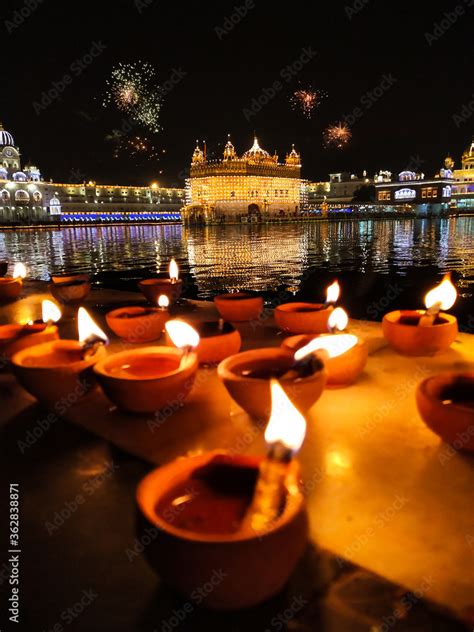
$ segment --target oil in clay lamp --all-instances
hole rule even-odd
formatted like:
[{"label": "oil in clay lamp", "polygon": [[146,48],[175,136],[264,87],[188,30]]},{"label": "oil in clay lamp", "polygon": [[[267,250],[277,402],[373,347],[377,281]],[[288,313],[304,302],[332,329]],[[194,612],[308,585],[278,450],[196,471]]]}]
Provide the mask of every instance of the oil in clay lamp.
[{"label": "oil in clay lamp", "polygon": [[218,610],[234,610],[253,606],[266,600],[282,590],[305,549],[308,536],[308,523],[304,499],[301,489],[299,466],[294,456],[304,438],[305,420],[290,402],[277,382],[273,382],[271,418],[265,434],[269,452],[265,458],[214,451],[179,459],[153,471],[139,483],[136,496],[139,510],[138,534],[145,528],[153,527],[157,535],[144,552],[150,564],[167,584],[186,596],[191,596],[193,590],[209,581],[214,569],[225,568],[225,574],[203,598],[205,607]]},{"label": "oil in clay lamp", "polygon": [[293,336],[285,339],[282,343],[282,347],[292,351],[296,361],[301,361],[310,354],[315,354],[321,359],[327,372],[327,386],[340,387],[347,386],[355,382],[364,369],[368,358],[368,348],[366,342],[353,334],[343,333],[348,324],[348,315],[342,308],[338,307],[332,311],[328,319],[328,328],[331,333],[315,337],[310,335]]},{"label": "oil in clay lamp", "polygon": [[92,368],[96,362],[106,355],[105,346],[108,342],[107,336],[98,326],[82,306],[78,311],[78,328],[79,340],[55,340],[32,346],[15,353],[11,359],[13,371],[19,382],[26,390],[40,401],[49,406],[56,406],[62,403],[75,402],[94,386]]},{"label": "oil in clay lamp", "polygon": [[199,336],[193,328],[183,321],[172,320],[165,323],[166,330],[173,341],[175,347],[161,346],[150,346],[124,351],[110,355],[95,365],[94,372],[106,396],[119,408],[124,411],[137,414],[154,413],[170,403],[182,405],[192,388],[198,365],[198,358],[194,350],[199,343]]},{"label": "oil in clay lamp", "polygon": [[441,310],[449,310],[454,304],[457,297],[457,292],[448,272],[444,277],[441,283],[426,294],[425,299],[426,311],[420,310],[399,310],[391,312],[385,315],[382,322],[382,329],[385,338],[394,349],[402,355],[415,356],[433,355],[448,350],[458,335],[458,325],[456,317]]},{"label": "oil in clay lamp", "polygon": [[30,346],[58,339],[59,338],[58,329],[55,324],[61,317],[61,311],[57,305],[48,299],[42,301],[42,319],[34,322],[30,321],[24,325],[18,324],[4,325],[0,327],[0,354],[5,359],[11,358],[14,353]]},{"label": "oil in clay lamp", "polygon": [[151,305],[157,306],[160,295],[166,295],[171,305],[180,298],[182,289],[182,281],[179,277],[179,268],[174,258],[170,260],[168,271],[169,277],[159,277],[143,280],[138,283],[139,288]]},{"label": "oil in clay lamp", "polygon": [[119,337],[131,343],[144,343],[153,341],[160,338],[164,329],[165,324],[169,318],[169,314],[168,310],[169,300],[166,295],[160,295],[158,302],[158,307],[150,307],[136,306],[122,307],[111,311],[106,314],[106,321],[111,330]]},{"label": "oil in clay lamp", "polygon": [[340,294],[340,286],[336,280],[327,289],[326,296],[326,300],[324,304],[317,303],[301,302],[287,303],[277,306],[274,311],[274,315],[275,321],[278,327],[285,332],[293,334],[318,334],[327,332],[327,324],[328,318],[339,298]]},{"label": "oil in clay lamp", "polygon": [[0,302],[5,302],[13,300],[19,297],[23,286],[23,279],[27,276],[27,271],[25,265],[22,263],[17,263],[14,267],[12,278],[5,276],[0,277]]}]

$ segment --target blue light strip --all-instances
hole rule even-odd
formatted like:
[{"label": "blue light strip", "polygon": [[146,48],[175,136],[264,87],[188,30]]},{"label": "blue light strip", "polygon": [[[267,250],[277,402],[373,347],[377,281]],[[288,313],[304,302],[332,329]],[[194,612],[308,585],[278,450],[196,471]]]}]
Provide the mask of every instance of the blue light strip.
[{"label": "blue light strip", "polygon": [[87,213],[74,212],[70,213],[61,213],[60,221],[65,223],[84,222],[105,222],[109,223],[118,222],[129,222],[152,221],[164,222],[175,221],[181,221],[181,217],[180,213],[174,212],[144,212],[124,213],[120,212],[102,213]]}]

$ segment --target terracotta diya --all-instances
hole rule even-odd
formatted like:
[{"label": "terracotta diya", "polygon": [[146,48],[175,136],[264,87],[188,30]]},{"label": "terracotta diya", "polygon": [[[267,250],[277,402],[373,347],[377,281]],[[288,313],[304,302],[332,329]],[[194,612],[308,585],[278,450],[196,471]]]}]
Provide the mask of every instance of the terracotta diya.
[{"label": "terracotta diya", "polygon": [[139,288],[150,303],[155,306],[158,304],[158,300],[161,295],[166,295],[168,298],[170,303],[174,303],[180,298],[182,289],[182,281],[179,277],[179,269],[175,260],[171,259],[169,266],[169,277],[163,277],[159,276],[155,278],[147,279],[143,280],[138,283]]},{"label": "terracotta diya", "polygon": [[[128,307],[122,307],[111,311],[106,314],[106,321],[111,330],[119,337],[129,342],[136,343],[144,343],[159,339],[161,336],[166,322],[169,318],[168,310],[164,307],[152,307],[130,306]],[[163,296],[164,300],[168,301],[167,297]]]},{"label": "terracotta diya", "polygon": [[91,318],[84,308],[80,308],[78,315],[79,340],[55,340],[26,348],[14,354],[11,359],[13,371],[21,385],[31,394],[39,400],[47,405],[66,409],[75,402],[94,385],[91,367],[105,355],[104,345],[107,341],[107,337]]},{"label": "terracotta diya", "polygon": [[304,375],[299,375],[294,369],[295,360],[292,352],[279,348],[262,348],[242,352],[227,358],[218,365],[218,375],[237,404],[243,408],[248,414],[257,419],[263,419],[268,418],[271,400],[270,393],[270,386],[272,377],[278,379],[283,389],[299,411],[304,412],[310,409],[315,402],[319,399],[326,383],[327,374],[321,362]]},{"label": "terracotta diya", "polygon": [[91,290],[91,286],[88,274],[76,274],[74,275],[51,275],[50,292],[59,301],[64,304],[73,305],[83,302],[87,297]]},{"label": "terracotta diya", "polygon": [[191,350],[199,344],[198,334],[188,325],[180,321],[168,321],[166,324],[167,330],[178,348],[153,346],[120,352],[109,356],[95,365],[94,372],[107,397],[122,410],[133,413],[152,413],[167,405],[176,404],[181,405],[191,391],[198,365],[197,355]]},{"label": "terracotta diya", "polygon": [[221,316],[225,321],[232,322],[240,322],[257,320],[262,312],[264,303],[262,297],[250,292],[242,292],[229,293],[220,295],[214,298],[214,303]]},{"label": "terracotta diya", "polygon": [[279,328],[286,332],[294,334],[317,334],[327,332],[327,326],[328,318],[336,303],[339,297],[340,291],[339,285],[336,281],[327,288],[327,298],[324,304],[317,303],[299,302],[281,304],[275,308],[274,313],[275,322]]},{"label": "terracotta diya", "polygon": [[353,383],[362,372],[366,364],[368,356],[368,347],[365,341],[352,334],[336,333],[344,330],[349,322],[346,312],[340,308],[336,308],[330,315],[328,321],[328,328],[335,333],[329,334],[323,334],[318,336],[308,335],[291,336],[282,341],[282,347],[293,352],[296,360],[303,359],[308,353],[316,353],[322,361],[327,372],[327,386],[345,386]]},{"label": "terracotta diya", "polygon": [[440,310],[448,310],[454,304],[457,294],[456,289],[447,274],[439,286],[428,292],[425,298],[426,311],[420,310],[399,310],[391,312],[385,315],[382,322],[382,328],[384,336],[391,346],[399,353],[403,355],[416,356],[431,355],[447,350],[457,337],[458,331],[457,318]]},{"label": "terracotta diya", "polygon": [[48,300],[42,301],[42,320],[38,322],[30,322],[24,325],[16,324],[6,325],[0,326],[0,355],[7,359],[11,358],[13,354],[25,348],[38,344],[58,339],[58,328],[54,323],[58,321],[61,316],[61,312],[55,304]]},{"label": "terracotta diya", "polygon": [[446,372],[429,377],[418,384],[416,392],[416,400],[419,412],[426,425],[446,442],[461,451],[474,451],[474,370],[465,372]]},{"label": "terracotta diya", "polygon": [[[220,610],[233,610],[253,606],[281,592],[305,548],[308,535],[308,524],[304,501],[300,487],[298,463],[292,459],[304,439],[305,423],[278,385],[272,385],[272,395],[278,388],[286,406],[274,405],[265,435],[269,450],[266,459],[211,451],[197,456],[182,458],[155,470],[142,480],[137,490],[137,502],[139,510],[138,538],[144,528],[153,528],[156,535],[144,550],[145,556],[164,581],[186,597],[192,597],[196,587],[212,584],[212,588],[203,595],[204,606]],[[216,576],[216,568],[225,571]]]},{"label": "terracotta diya", "polygon": [[[201,364],[210,364],[217,363],[229,356],[239,352],[241,345],[241,337],[239,332],[229,322],[219,321],[207,321],[194,323],[193,325],[199,334],[200,338],[199,344],[195,350]],[[167,336],[167,344],[172,344],[168,334]]]},{"label": "terracotta diya", "polygon": [[0,302],[4,302],[16,299],[20,295],[23,285],[23,280],[26,276],[27,272],[23,263],[17,263],[14,268],[12,277],[8,277],[4,276],[0,277]]}]

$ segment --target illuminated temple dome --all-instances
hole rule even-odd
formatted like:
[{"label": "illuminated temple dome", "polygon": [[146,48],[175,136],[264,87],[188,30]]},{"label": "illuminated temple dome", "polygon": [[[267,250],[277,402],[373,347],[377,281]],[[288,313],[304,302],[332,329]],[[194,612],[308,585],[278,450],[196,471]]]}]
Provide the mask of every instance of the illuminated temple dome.
[{"label": "illuminated temple dome", "polygon": [[224,151],[224,159],[227,160],[232,160],[237,158],[237,155],[234,146],[231,141],[230,138],[230,133],[228,136],[228,140],[225,146]]},{"label": "illuminated temple dome", "polygon": [[222,160],[209,160],[197,144],[192,157],[190,175],[186,187],[186,206],[181,210],[184,223],[200,223],[232,221],[242,222],[249,221],[262,221],[267,217],[277,215],[278,217],[295,216],[301,211],[301,202],[304,194],[301,176],[301,158],[294,146],[283,162],[279,162],[277,152],[272,156],[260,146],[256,136],[251,147],[239,157],[229,136],[224,148]]},{"label": "illuminated temple dome", "polygon": [[196,141],[196,147],[193,153],[192,160],[192,164],[201,163],[205,161],[205,157],[203,152],[200,148],[199,145],[199,141]]},{"label": "illuminated temple dome", "polygon": [[474,139],[473,139],[470,146],[464,152],[462,156],[462,159],[463,169],[472,168],[474,168]]},{"label": "illuminated temple dome", "polygon": [[274,161],[274,158],[271,157],[269,153],[259,146],[258,140],[255,135],[253,144],[251,148],[243,154],[242,158],[249,160],[258,162],[263,161]]},{"label": "illuminated temple dome", "polygon": [[13,136],[7,131],[3,130],[3,126],[0,122],[0,146],[13,146],[15,145]]},{"label": "illuminated temple dome", "polygon": [[301,164],[301,159],[300,155],[296,150],[294,144],[292,146],[292,150],[286,157],[286,164],[292,164],[290,165],[300,166]]}]

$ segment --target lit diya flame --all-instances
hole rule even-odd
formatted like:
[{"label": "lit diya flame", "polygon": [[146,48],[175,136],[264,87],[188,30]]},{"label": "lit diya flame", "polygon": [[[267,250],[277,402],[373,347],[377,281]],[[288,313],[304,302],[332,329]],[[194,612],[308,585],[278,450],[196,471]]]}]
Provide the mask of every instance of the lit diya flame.
[{"label": "lit diya flame", "polygon": [[47,299],[42,301],[42,319],[43,323],[55,323],[61,318],[62,314],[60,309],[55,303]]},{"label": "lit diya flame", "polygon": [[329,304],[336,303],[340,295],[340,288],[339,284],[337,280],[335,280],[327,289],[326,300],[326,304]]},{"label": "lit diya flame", "polygon": [[286,489],[285,484],[291,460],[301,447],[306,433],[306,422],[304,418],[291,402],[277,380],[273,379],[271,383],[271,398],[272,404],[270,418],[265,433],[265,439],[269,448],[266,458],[261,462],[253,499],[249,509],[243,521],[243,526],[248,526],[257,531],[267,528],[280,514],[285,505]]},{"label": "lit diya flame", "polygon": [[183,356],[181,362],[184,362],[189,352],[198,346],[200,339],[198,332],[190,325],[184,321],[176,320],[170,320],[165,324],[165,328],[173,344],[177,347],[183,349]]},{"label": "lit diya flame", "polygon": [[317,352],[322,352],[322,355],[327,354],[327,357],[332,358],[339,356],[348,351],[357,344],[358,338],[352,334],[339,334],[335,335],[324,335],[316,338],[306,345],[295,352],[294,357],[297,362],[301,360],[310,354]]},{"label": "lit diya flame", "polygon": [[169,276],[172,283],[176,283],[178,281],[179,277],[179,269],[177,264],[174,258],[172,258],[169,265]]},{"label": "lit diya flame", "polygon": [[424,300],[426,308],[430,310],[436,307],[438,311],[441,309],[446,310],[450,309],[455,303],[457,296],[457,291],[450,278],[450,274],[448,272],[444,277],[441,283],[433,289],[427,293]]},{"label": "lit diya flame", "polygon": [[22,263],[17,263],[14,267],[13,274],[13,278],[25,278],[27,274],[26,266]]},{"label": "lit diya flame", "polygon": [[271,379],[271,397],[272,405],[270,418],[265,431],[265,440],[270,447],[276,444],[281,444],[286,450],[290,450],[293,454],[299,451],[304,439],[306,431],[306,423],[304,418],[291,402],[283,389],[276,379]]},{"label": "lit diya flame", "polygon": [[84,353],[84,357],[92,355],[96,352],[100,345],[106,345],[109,341],[106,335],[93,320],[85,308],[80,307],[78,311],[78,327],[79,341],[81,342]]},{"label": "lit diya flame", "polygon": [[167,295],[166,295],[163,294],[159,296],[158,301],[158,305],[160,308],[164,310],[164,309],[168,308],[169,304],[169,299]]},{"label": "lit diya flame", "polygon": [[328,328],[331,333],[338,331],[342,331],[348,326],[349,319],[348,315],[344,309],[340,307],[336,307],[331,313],[328,318]]},{"label": "lit diya flame", "polygon": [[427,311],[419,320],[419,326],[430,326],[434,324],[437,316],[441,309],[446,310],[450,309],[455,303],[457,296],[457,291],[450,278],[450,274],[448,272],[444,277],[441,283],[426,294],[424,300]]}]

